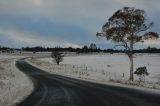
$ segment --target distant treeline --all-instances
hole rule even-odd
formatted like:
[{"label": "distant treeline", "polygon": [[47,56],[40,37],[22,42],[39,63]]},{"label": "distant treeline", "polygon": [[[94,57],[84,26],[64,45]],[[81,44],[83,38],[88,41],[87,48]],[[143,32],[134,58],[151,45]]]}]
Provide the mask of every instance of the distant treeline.
[{"label": "distant treeline", "polygon": [[[85,46],[81,48],[75,48],[69,47],[65,48],[57,47],[51,48],[47,47],[49,48],[39,47],[30,47],[32,48],[28,47],[27,47],[24,48],[23,46],[22,50],[27,51],[43,52],[47,52],[58,51],[64,51],[73,52],[82,53],[97,52],[113,53],[123,53],[126,51],[122,50],[108,49],[93,48]],[[159,48],[155,48],[149,47],[148,48],[136,50],[134,50],[134,53],[160,53],[160,49]]]},{"label": "distant treeline", "polygon": [[22,50],[25,51],[41,52],[49,52],[56,51],[60,51],[64,52],[62,51],[67,52],[75,52],[80,53],[84,52],[82,53],[87,52],[85,53],[90,52],[101,52],[104,50],[98,49],[92,49],[84,47],[83,48],[79,48],[65,47],[67,48],[57,47],[52,48],[46,47],[48,48],[40,47],[30,47],[32,48],[28,47],[23,47]]},{"label": "distant treeline", "polygon": [[[15,51],[25,51],[36,52],[34,53],[39,52],[49,52],[56,51],[69,52],[84,53],[97,52],[97,53],[101,52],[108,53],[125,53],[125,51],[123,50],[105,49],[96,48],[92,48],[85,46],[81,48],[77,48],[67,47],[68,48],[56,47],[53,48],[38,46],[36,47],[22,47],[21,49],[17,49],[5,47],[0,47],[0,51],[2,52],[6,52],[13,53]],[[148,48],[136,50],[134,50],[134,53],[160,53],[160,49],[156,48],[148,47]]]}]

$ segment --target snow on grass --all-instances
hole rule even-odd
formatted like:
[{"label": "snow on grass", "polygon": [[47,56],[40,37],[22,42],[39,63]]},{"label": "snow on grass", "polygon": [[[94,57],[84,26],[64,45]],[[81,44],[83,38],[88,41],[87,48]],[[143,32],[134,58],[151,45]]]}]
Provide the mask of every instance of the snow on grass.
[{"label": "snow on grass", "polygon": [[13,105],[18,102],[19,102],[26,97],[31,93],[33,89],[33,85],[31,81],[24,73],[20,71],[16,68],[15,63],[16,59],[20,57],[17,56],[0,54],[0,106],[8,106]]},{"label": "snow on grass", "polygon": [[[135,76],[136,81],[132,82],[128,81],[129,77],[129,60],[127,56],[123,54],[105,54],[101,55],[88,55],[78,56],[64,57],[64,61],[59,65],[54,64],[52,58],[38,58],[30,59],[31,62],[35,64],[42,69],[46,70],[47,68],[47,71],[56,74],[58,74],[72,77],[77,78],[92,80],[101,81],[108,81],[112,82],[121,83],[129,85],[141,86],[151,88],[160,88],[160,76],[159,78],[160,73],[159,68],[160,70],[160,59],[159,54],[136,54],[134,60],[134,70],[138,67],[143,66],[147,66],[147,68],[150,74],[149,77],[146,78],[146,82],[144,83],[140,83],[137,81],[138,79],[136,75]],[[124,72],[124,77],[123,75]]]},{"label": "snow on grass", "polygon": [[[125,73],[124,77],[129,78],[129,60],[127,56],[123,54],[116,54],[112,55],[109,54],[105,55],[100,55],[84,56],[70,57],[66,57],[64,60],[64,64],[73,64],[78,65],[83,64],[90,68],[91,68],[101,71],[99,70],[104,70],[105,72],[109,72],[118,77],[123,76],[123,73]],[[160,58],[159,54],[155,54],[149,55],[148,54],[140,55],[137,54],[134,59],[134,70],[138,67],[143,66],[147,66],[147,68],[150,74],[147,80],[150,81],[150,80],[154,81],[158,81],[160,79],[159,74],[160,76],[160,70],[159,72],[160,66]]]},{"label": "snow on grass", "polygon": [[[127,80],[129,77],[129,60],[127,56],[123,54],[118,54],[110,55],[112,54],[108,54],[104,55],[90,55],[67,57],[65,57],[63,62],[60,64],[74,65],[78,67],[86,67],[87,69],[88,70],[97,71],[95,70],[110,74],[113,74],[110,76],[114,77],[112,76],[118,77],[122,77],[124,72],[124,76]],[[155,82],[160,80],[160,70],[159,72],[160,66],[160,54],[140,54],[136,54],[135,58],[134,59],[134,70],[139,67],[142,66],[146,66],[150,74],[147,79],[149,81],[155,81]],[[51,64],[53,64],[53,59],[51,58],[42,58],[38,61],[48,62]],[[137,79],[136,75],[135,76]]]}]

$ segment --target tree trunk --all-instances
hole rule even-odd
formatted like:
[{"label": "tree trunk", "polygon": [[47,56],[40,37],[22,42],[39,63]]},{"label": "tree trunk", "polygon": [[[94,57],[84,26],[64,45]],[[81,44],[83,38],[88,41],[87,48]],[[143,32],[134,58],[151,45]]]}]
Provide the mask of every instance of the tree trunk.
[{"label": "tree trunk", "polygon": [[133,66],[133,35],[131,36],[130,49],[129,55],[130,61],[130,81],[133,81],[134,79]]},{"label": "tree trunk", "polygon": [[133,81],[134,80],[133,71],[133,54],[132,52],[129,58],[130,60],[130,81]]}]

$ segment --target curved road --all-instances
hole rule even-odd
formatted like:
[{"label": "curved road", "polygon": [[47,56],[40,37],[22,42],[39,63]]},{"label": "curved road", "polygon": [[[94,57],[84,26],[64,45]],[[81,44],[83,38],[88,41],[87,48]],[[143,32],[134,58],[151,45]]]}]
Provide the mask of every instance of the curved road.
[{"label": "curved road", "polygon": [[57,75],[50,74],[32,66],[27,63],[22,59],[16,62],[16,66],[22,71],[28,75],[33,81],[35,86],[35,90],[33,92],[28,98],[17,105],[18,106],[160,106],[160,95],[153,94],[144,92],[137,90],[121,87],[117,87],[109,85],[104,85],[87,82],[74,79],[61,76]]}]

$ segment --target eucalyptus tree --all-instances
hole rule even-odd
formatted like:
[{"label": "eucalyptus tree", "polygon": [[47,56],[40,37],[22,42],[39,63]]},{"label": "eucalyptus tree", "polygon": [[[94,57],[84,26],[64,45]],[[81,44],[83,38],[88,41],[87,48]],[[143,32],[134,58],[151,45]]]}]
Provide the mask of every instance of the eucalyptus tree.
[{"label": "eucalyptus tree", "polygon": [[124,8],[117,10],[108,20],[102,27],[102,31],[100,32],[101,33],[97,32],[97,36],[100,37],[104,37],[108,40],[111,40],[117,44],[114,46],[120,46],[124,47],[125,52],[128,56],[130,60],[130,80],[132,81],[134,80],[133,71],[133,54],[134,46],[136,43],[143,42],[146,40],[152,39],[153,40],[157,39],[160,36],[155,32],[154,32],[149,29],[153,26],[153,22],[148,22],[147,18],[146,17],[146,13],[144,10],[140,9],[136,9],[133,7],[124,7]]}]

